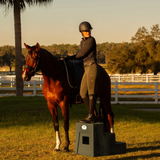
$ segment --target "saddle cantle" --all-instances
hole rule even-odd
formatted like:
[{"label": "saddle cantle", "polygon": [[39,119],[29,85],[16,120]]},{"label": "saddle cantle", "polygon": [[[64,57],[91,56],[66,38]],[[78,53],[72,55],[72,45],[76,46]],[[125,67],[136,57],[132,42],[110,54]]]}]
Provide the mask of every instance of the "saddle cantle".
[{"label": "saddle cantle", "polygon": [[64,58],[64,62],[66,70],[68,82],[70,86],[70,87],[79,89],[80,87],[82,77],[84,73],[83,60],[79,59],[70,60],[66,61]]}]

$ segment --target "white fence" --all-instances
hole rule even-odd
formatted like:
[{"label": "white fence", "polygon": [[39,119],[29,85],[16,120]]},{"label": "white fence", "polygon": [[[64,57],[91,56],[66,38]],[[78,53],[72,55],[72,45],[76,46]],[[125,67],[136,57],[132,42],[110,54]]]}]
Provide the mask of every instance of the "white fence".
[{"label": "white fence", "polygon": [[[158,98],[160,97],[158,94],[158,93],[160,90],[158,87],[160,84],[160,83],[156,82],[149,83],[139,82],[132,83],[128,82],[112,82],[111,85],[115,85],[115,88],[112,88],[111,91],[114,91],[114,95],[112,93],[112,98],[114,97],[115,99],[115,101],[112,101],[112,104],[144,104],[159,104]],[[139,99],[141,99],[137,101],[133,100],[126,101],[128,100],[123,101],[119,99],[123,99],[127,98],[130,98],[130,99],[134,98]],[[133,87],[134,88],[127,87],[128,85],[133,86],[140,86],[139,88]],[[126,88],[121,88],[120,85],[126,86],[124,87]],[[134,92],[131,94],[127,94],[127,92]],[[143,87],[141,86],[149,86],[147,87],[141,88]],[[119,93],[121,92],[125,92],[123,94]],[[133,94],[135,91],[136,93],[137,94]],[[147,99],[145,100],[140,100],[142,99]],[[138,95],[137,93],[138,91],[139,93]],[[149,101],[147,100],[148,98],[149,100]]]},{"label": "white fence", "polygon": [[147,82],[145,83],[154,82],[160,82],[160,74],[156,75],[150,74],[141,74],[143,75],[139,74],[110,74],[110,77],[112,82],[117,82],[115,81],[120,82],[134,82],[132,83],[137,82]]},{"label": "white fence", "polygon": [[[27,94],[24,93],[24,96],[37,96],[35,95],[43,96],[43,94],[39,94],[36,92],[41,91],[42,91],[43,81],[39,81],[33,80],[34,81],[24,82],[24,86],[23,91],[28,91],[29,93],[30,94],[25,93]],[[0,96],[16,96],[16,94],[13,94],[12,91],[14,92],[16,91],[15,82],[16,81],[0,81],[1,86],[0,89]],[[7,92],[8,91],[12,93],[3,94],[2,92],[5,92],[3,91]],[[2,83],[4,86],[6,87],[2,87]],[[32,93],[29,92],[34,92]]]},{"label": "white fence", "polygon": [[[143,75],[139,74],[109,74],[110,77],[112,82],[133,82],[131,83],[138,82],[147,82],[145,83],[154,82],[160,82],[160,74],[156,75],[150,74],[141,74]],[[0,77],[0,81],[2,81],[3,79],[3,81],[7,80],[14,81],[15,79],[15,75],[1,75]],[[41,75],[37,75],[33,77],[32,76],[32,80],[41,81],[43,81],[43,76]]]},{"label": "white fence", "polygon": [[[112,90],[111,88],[112,94],[112,104],[134,104],[148,103],[149,104],[159,104],[158,98],[160,97],[158,94],[158,93],[160,90],[159,88],[158,90],[158,85],[160,85],[160,83],[156,82],[149,83],[143,82],[134,82],[136,83],[128,82],[113,82],[111,83],[112,87]],[[42,91],[43,79],[39,80],[33,80],[28,82],[24,82],[24,91],[33,92],[28,94],[25,93],[24,96],[34,96],[38,95],[39,96],[43,96],[43,94],[40,94],[37,92]],[[6,94],[6,93],[4,94],[1,92],[14,91],[16,90],[15,85],[15,81],[11,80],[0,80],[1,87],[0,88],[0,96],[15,96],[15,94]],[[128,98],[133,99],[131,98],[143,99],[145,98],[150,100],[151,101],[145,100],[137,100],[139,101],[131,100],[127,101],[126,98]],[[137,86],[138,85],[142,86],[143,85],[144,85],[149,87],[141,88],[136,88],[133,86]],[[127,92],[139,92],[143,94],[127,94]],[[128,88],[127,85],[131,85],[134,87],[132,88]],[[124,87],[126,88],[121,88],[120,85],[126,86]],[[40,79],[40,77],[33,77],[35,78]],[[125,92],[123,94],[119,93],[121,92]],[[126,100],[121,100],[121,99],[125,99]]]}]

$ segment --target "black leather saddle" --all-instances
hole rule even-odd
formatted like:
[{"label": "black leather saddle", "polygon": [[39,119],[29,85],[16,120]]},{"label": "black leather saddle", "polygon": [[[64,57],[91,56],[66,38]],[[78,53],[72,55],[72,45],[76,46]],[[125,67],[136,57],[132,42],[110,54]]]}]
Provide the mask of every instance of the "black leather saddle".
[{"label": "black leather saddle", "polygon": [[69,60],[65,60],[64,58],[64,62],[66,70],[68,82],[70,86],[70,87],[79,89],[80,87],[82,77],[84,73],[83,60],[79,59]]}]

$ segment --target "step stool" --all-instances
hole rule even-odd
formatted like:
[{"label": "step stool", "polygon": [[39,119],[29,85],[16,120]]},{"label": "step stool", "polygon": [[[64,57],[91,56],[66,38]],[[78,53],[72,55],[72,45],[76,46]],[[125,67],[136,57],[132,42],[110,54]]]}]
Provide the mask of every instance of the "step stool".
[{"label": "step stool", "polygon": [[122,154],[126,153],[126,143],[122,142],[116,142],[115,139],[115,133],[110,133],[104,132],[104,124],[102,123],[76,123],[76,129],[75,148],[75,154],[77,154],[95,157],[100,156],[113,155],[118,154]]}]

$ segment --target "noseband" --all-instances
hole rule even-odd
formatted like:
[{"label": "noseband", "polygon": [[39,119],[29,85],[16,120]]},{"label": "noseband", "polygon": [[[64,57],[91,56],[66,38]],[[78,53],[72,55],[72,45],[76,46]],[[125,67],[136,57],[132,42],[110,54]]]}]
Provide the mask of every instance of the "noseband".
[{"label": "noseband", "polygon": [[37,53],[37,57],[33,60],[36,60],[36,64],[34,68],[28,65],[26,65],[23,67],[29,70],[29,74],[30,76],[34,76],[35,75],[38,64],[39,64],[40,56],[39,52],[38,51],[34,53]]}]

